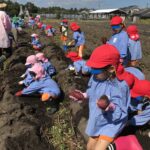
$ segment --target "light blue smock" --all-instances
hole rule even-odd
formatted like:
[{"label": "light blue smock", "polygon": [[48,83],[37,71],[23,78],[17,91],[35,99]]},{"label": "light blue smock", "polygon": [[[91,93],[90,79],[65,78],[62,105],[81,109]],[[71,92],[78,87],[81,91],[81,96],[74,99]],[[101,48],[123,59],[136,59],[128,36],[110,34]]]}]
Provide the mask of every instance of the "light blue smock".
[{"label": "light blue smock", "polygon": [[73,34],[73,38],[75,41],[75,46],[78,46],[86,44],[85,43],[85,37],[83,32],[79,33],[81,32],[75,31]]},{"label": "light blue smock", "polygon": [[[89,82],[89,87],[87,90],[87,94],[89,98],[89,118],[86,130],[86,133],[90,136],[98,136],[103,135],[114,138],[115,137],[116,137],[123,128],[124,127],[126,122],[127,122],[128,108],[130,101],[130,95],[128,86],[125,81],[119,81],[116,79],[112,80],[114,81],[107,80],[103,81],[99,81],[93,78],[93,76],[92,76]],[[103,112],[97,105],[96,102],[102,95],[106,95],[113,104],[115,104],[116,108],[114,111]]]},{"label": "light blue smock", "polygon": [[128,52],[129,52],[128,56],[128,60],[138,60],[142,59],[142,51],[141,44],[140,40],[135,41],[129,38],[128,45]]},{"label": "light blue smock", "polygon": [[144,76],[143,72],[141,72],[138,68],[132,67],[129,67],[125,68],[126,71],[132,74],[140,80],[145,80],[145,74]]},{"label": "light blue smock", "polygon": [[54,94],[55,96],[59,96],[60,94],[60,89],[57,83],[49,77],[47,76],[45,76],[45,77],[38,80],[33,81],[27,88],[23,89],[22,94],[27,95],[34,93],[38,93],[37,92],[42,94],[45,93]]},{"label": "light blue smock", "polygon": [[108,43],[115,46],[119,51],[120,53],[121,58],[125,58],[127,56],[128,42],[129,39],[127,34],[123,29],[121,32],[111,35],[113,36],[109,39]]}]

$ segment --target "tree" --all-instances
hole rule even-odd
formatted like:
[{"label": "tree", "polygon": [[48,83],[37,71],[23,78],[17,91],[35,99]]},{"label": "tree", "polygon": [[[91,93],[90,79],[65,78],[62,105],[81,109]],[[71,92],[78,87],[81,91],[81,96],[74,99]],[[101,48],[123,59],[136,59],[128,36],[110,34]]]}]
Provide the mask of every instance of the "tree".
[{"label": "tree", "polygon": [[37,13],[38,11],[38,7],[33,4],[34,3],[28,2],[25,4],[25,8],[26,6],[27,8],[28,9],[30,13]]}]

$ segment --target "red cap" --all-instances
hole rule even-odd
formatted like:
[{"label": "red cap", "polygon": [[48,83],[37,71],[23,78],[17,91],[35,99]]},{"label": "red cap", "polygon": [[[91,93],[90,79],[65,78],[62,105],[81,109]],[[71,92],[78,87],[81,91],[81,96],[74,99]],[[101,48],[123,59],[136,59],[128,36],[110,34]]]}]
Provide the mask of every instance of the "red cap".
[{"label": "red cap", "polygon": [[146,96],[150,97],[150,81],[146,80],[136,80],[136,81],[132,89],[131,90],[131,97],[135,98],[139,96]]},{"label": "red cap", "polygon": [[81,28],[80,27],[76,22],[73,22],[73,24],[72,22],[70,26],[71,30],[76,31]]},{"label": "red cap", "polygon": [[53,27],[51,25],[47,25],[46,28],[46,30],[51,29]]},{"label": "red cap", "polygon": [[78,53],[76,52],[70,52],[65,56],[68,58],[69,58],[74,62],[80,60],[82,60],[82,58],[78,56]]},{"label": "red cap", "polygon": [[76,22],[72,22],[70,25],[70,27],[78,24]]},{"label": "red cap", "polygon": [[67,19],[63,19],[62,22],[64,23],[68,23],[68,20]]},{"label": "red cap", "polygon": [[121,24],[123,20],[122,19],[120,16],[116,16],[112,18],[110,24],[111,26],[116,25],[117,25]]},{"label": "red cap", "polygon": [[124,70],[124,67],[120,64],[117,69],[116,74],[116,75],[119,80],[123,80],[126,81],[127,85],[128,83],[129,88],[132,88],[136,80],[138,80],[135,76],[128,72]]},{"label": "red cap", "polygon": [[129,27],[128,25],[127,32],[129,36],[132,40],[138,40],[139,38],[138,29],[136,25],[130,25]]},{"label": "red cap", "polygon": [[92,53],[89,60],[88,60],[86,64],[90,67],[95,68],[101,68],[105,67],[109,65],[114,65],[116,67],[118,65],[120,57],[120,55],[118,51],[114,46],[109,44],[105,44],[105,45],[100,46],[95,49]]}]

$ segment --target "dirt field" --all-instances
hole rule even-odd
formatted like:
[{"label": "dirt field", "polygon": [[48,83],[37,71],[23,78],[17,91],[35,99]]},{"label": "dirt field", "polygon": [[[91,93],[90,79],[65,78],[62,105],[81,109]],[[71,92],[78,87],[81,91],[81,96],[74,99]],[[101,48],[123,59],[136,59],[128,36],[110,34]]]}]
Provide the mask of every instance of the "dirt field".
[{"label": "dirt field", "polygon": [[[19,76],[23,74],[25,70],[24,64],[27,56],[34,53],[34,51],[27,43],[15,49],[12,56],[4,63],[4,69],[0,71],[0,121],[0,150],[70,150],[85,150],[85,145],[87,137],[84,133],[86,122],[88,117],[88,113],[87,104],[82,104],[82,105],[71,102],[68,100],[67,95],[68,91],[72,88],[77,88],[84,91],[86,88],[87,83],[89,78],[87,77],[76,78],[69,72],[65,70],[69,64],[69,60],[66,59],[62,50],[59,38],[59,33],[55,38],[54,43],[51,39],[47,39],[44,34],[40,36],[40,39],[43,44],[45,44],[43,51],[46,55],[51,61],[56,68],[57,72],[55,79],[59,84],[62,90],[62,96],[60,99],[60,105],[59,112],[52,116],[47,116],[45,109],[47,106],[42,103],[38,97],[15,97],[14,93],[23,88],[17,85],[17,83],[20,79],[19,80]],[[86,39],[86,47],[84,55],[87,59],[91,53],[97,46],[101,45],[101,36],[110,37],[111,33],[110,27],[108,22],[92,21],[80,21],[79,24],[81,28],[85,33]],[[150,53],[149,49],[150,31],[150,25],[138,24],[139,30],[140,32],[143,50],[143,58],[141,64],[147,79],[150,79]],[[128,134],[136,134],[139,140],[142,145],[144,150],[149,150],[150,145],[150,141],[146,134],[150,130],[150,126],[148,125],[139,129],[137,128],[135,129],[129,128],[122,133],[123,135]],[[59,117],[59,123],[62,123],[68,127],[73,133],[68,132],[68,130],[64,130],[68,133],[67,137],[62,130],[58,135],[66,137],[66,139],[61,140],[60,144],[57,138],[55,140],[55,135],[52,135],[49,130],[54,127],[55,123],[56,125]],[[33,31],[30,29],[25,29],[25,33],[19,37],[19,42],[20,44],[24,42],[28,43],[30,40],[30,35]],[[54,27],[58,28],[59,22],[54,20],[49,23]],[[33,32],[39,33],[39,31],[35,29]],[[70,40],[72,34],[70,31],[69,36]],[[62,110],[69,111],[63,114]],[[62,147],[57,147],[62,143]],[[63,120],[67,121],[64,124]]]}]

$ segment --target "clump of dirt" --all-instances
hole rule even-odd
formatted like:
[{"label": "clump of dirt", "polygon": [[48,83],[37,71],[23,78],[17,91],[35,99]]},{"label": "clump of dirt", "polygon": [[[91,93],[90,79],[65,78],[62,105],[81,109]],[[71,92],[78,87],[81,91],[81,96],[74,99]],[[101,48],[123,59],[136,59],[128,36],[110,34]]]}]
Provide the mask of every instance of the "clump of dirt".
[{"label": "clump of dirt", "polygon": [[[19,77],[25,70],[24,64],[26,59],[26,56],[30,55],[33,51],[34,50],[27,48],[29,47],[20,47],[14,51],[12,56],[4,63],[4,70],[0,72],[0,77],[1,81],[0,88],[0,122],[0,129],[1,127],[0,134],[1,134],[0,139],[0,149],[3,150],[24,150],[32,150],[37,149],[35,150],[52,149],[50,148],[51,146],[47,142],[42,134],[41,129],[42,126],[51,122],[51,119],[45,116],[43,111],[39,111],[41,102],[36,98],[34,98],[34,103],[31,105],[28,104],[27,101],[30,102],[31,98],[19,98],[14,96],[15,92],[21,89],[17,84]],[[29,37],[27,33],[25,38],[29,39]],[[20,37],[20,41],[25,41],[23,40],[25,39]]]}]

